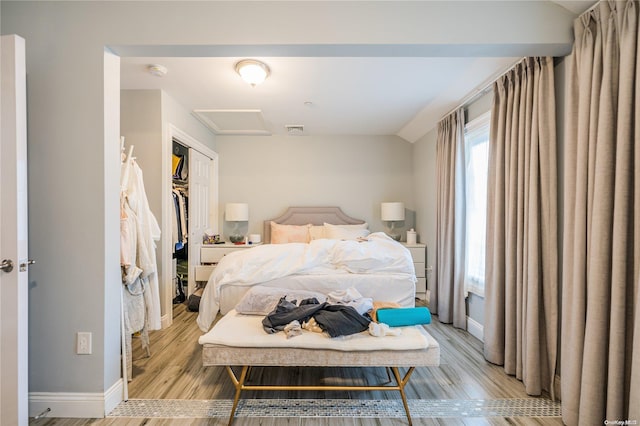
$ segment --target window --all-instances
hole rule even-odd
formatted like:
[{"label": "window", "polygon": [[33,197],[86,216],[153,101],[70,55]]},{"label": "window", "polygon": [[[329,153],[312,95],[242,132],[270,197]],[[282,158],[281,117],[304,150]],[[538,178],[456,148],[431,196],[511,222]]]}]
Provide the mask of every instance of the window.
[{"label": "window", "polygon": [[466,220],[465,239],[465,288],[467,292],[472,292],[484,297],[485,257],[486,213],[489,140],[490,111],[465,125],[465,171],[466,185],[465,192],[466,196],[465,211]]}]

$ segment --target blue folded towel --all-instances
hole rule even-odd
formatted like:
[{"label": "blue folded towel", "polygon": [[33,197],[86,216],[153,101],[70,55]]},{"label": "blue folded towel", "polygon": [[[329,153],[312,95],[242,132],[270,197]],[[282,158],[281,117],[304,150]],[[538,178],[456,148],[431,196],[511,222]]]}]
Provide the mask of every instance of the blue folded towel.
[{"label": "blue folded towel", "polygon": [[376,314],[378,322],[387,324],[391,327],[410,326],[410,325],[429,324],[431,321],[431,315],[429,309],[426,307],[417,307],[413,308],[385,308],[377,310]]}]

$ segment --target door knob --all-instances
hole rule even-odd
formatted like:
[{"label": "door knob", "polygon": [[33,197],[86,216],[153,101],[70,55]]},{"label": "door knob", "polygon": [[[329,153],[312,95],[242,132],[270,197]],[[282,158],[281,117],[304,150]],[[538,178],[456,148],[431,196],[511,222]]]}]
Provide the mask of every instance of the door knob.
[{"label": "door knob", "polygon": [[35,263],[35,260],[32,260],[30,259],[25,262],[20,263],[20,271],[25,271],[27,270],[27,266],[31,265]]},{"label": "door knob", "polygon": [[0,270],[1,270],[8,273],[9,271],[10,273],[13,269],[13,263],[12,261],[8,259],[4,259],[0,265]]}]

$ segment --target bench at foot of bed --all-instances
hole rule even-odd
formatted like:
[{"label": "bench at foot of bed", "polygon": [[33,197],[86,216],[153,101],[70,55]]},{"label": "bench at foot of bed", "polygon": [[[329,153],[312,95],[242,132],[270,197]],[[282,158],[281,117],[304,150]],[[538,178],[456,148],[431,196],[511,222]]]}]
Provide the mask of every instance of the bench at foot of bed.
[{"label": "bench at foot of bed", "polygon": [[[410,424],[411,420],[404,389],[416,367],[431,366],[438,366],[440,361],[440,347],[436,340],[421,326],[401,327],[402,331],[401,336],[372,337],[365,332],[343,338],[330,338],[323,334],[310,332],[288,339],[282,333],[266,334],[262,328],[261,317],[242,315],[232,311],[226,315],[206,334],[200,337],[199,341],[203,348],[203,366],[222,366],[226,368],[236,388],[234,401],[229,423],[233,422],[237,406],[242,390],[334,390],[399,390]],[[300,367],[300,360],[304,360],[304,367],[387,367],[391,369],[396,383],[382,386],[292,386],[256,385],[247,384],[247,375],[251,367]],[[230,366],[243,366],[238,377]],[[402,377],[399,368],[409,368]]]}]

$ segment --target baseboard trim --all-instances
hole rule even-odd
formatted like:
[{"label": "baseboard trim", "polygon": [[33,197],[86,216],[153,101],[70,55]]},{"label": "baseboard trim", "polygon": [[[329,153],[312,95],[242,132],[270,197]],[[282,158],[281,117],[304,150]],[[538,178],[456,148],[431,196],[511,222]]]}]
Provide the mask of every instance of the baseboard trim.
[{"label": "baseboard trim", "polygon": [[470,317],[467,316],[467,330],[470,334],[478,339],[483,342],[484,337],[483,332],[483,325],[476,321]]},{"label": "baseboard trim", "polygon": [[66,418],[103,418],[117,406],[123,399],[123,382],[121,378],[104,393],[78,393],[56,392],[29,392],[29,416],[34,417],[50,409],[45,417]]},{"label": "baseboard trim", "polygon": [[172,313],[173,312],[168,312],[170,313],[161,316],[161,329],[165,329],[172,325],[173,320]]},{"label": "baseboard trim", "polygon": [[122,377],[118,381],[105,392],[104,403],[104,415],[106,416],[118,406],[124,399],[124,382]]}]

